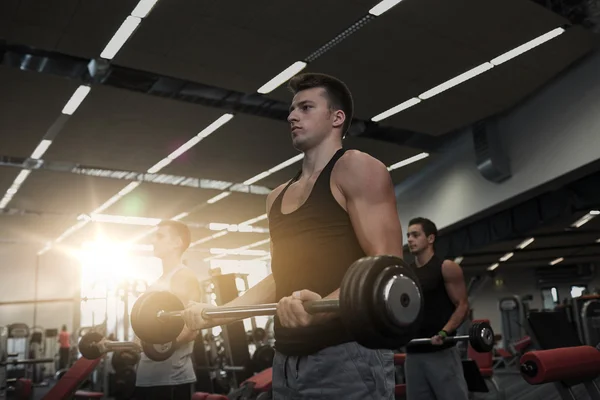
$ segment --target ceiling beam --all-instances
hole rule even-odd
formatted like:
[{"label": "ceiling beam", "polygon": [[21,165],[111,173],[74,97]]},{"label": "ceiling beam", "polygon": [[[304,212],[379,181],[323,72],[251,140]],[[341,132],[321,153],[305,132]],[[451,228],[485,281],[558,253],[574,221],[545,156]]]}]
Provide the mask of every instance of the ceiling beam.
[{"label": "ceiling beam", "polygon": [[[274,100],[257,93],[243,93],[205,84],[116,65],[102,59],[88,59],[51,51],[42,50],[23,45],[0,43],[0,64],[16,69],[53,75],[77,81],[83,84],[91,85],[98,84],[201,105],[220,109],[225,111],[263,117],[286,122],[289,112],[289,103]],[[354,119],[348,136],[368,137],[434,153],[450,138],[445,135],[436,137],[426,134],[403,129],[382,126],[370,121]]]},{"label": "ceiling beam", "polygon": [[203,189],[215,190],[223,192],[235,192],[267,196],[273,189],[264,186],[243,184],[202,178],[157,173],[153,174],[128,170],[112,169],[89,166],[73,162],[51,161],[21,157],[16,157],[0,155],[0,166],[32,170],[42,170],[86,176],[129,181],[133,182],[148,183]]}]

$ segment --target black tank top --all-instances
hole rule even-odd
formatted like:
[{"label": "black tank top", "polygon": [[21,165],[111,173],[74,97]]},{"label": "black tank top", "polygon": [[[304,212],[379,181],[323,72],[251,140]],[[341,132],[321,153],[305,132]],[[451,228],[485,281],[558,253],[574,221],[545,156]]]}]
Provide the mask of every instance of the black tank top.
[{"label": "black tank top", "polygon": [[[331,173],[336,162],[344,153],[346,149],[339,149],[319,175],[307,200],[294,212],[287,214],[281,214],[282,198],[291,184],[300,177],[301,171],[293,178],[275,200],[269,212],[269,226],[272,245],[272,256],[271,267],[276,286],[277,301],[286,296],[290,296],[294,291],[305,289],[315,292],[324,297],[339,288],[345,272],[354,261],[365,256],[356,236],[348,214],[338,203],[331,192],[330,185]],[[327,347],[347,342],[352,340],[338,318],[331,320],[325,324],[293,329],[283,327],[275,317],[274,330],[277,350],[286,355],[308,355]]]},{"label": "black tank top", "polygon": [[[423,319],[421,325],[418,336],[420,338],[430,338],[438,333],[448,321],[456,308],[447,293],[444,280],[442,273],[442,265],[443,261],[434,255],[426,264],[419,268],[413,263],[411,265],[416,273],[420,283],[424,299]],[[441,350],[455,346],[452,344],[447,344],[436,346],[429,344],[421,344],[417,345],[409,345],[405,348],[407,353],[426,352],[432,352]],[[456,332],[448,332],[449,336],[454,336]]]}]

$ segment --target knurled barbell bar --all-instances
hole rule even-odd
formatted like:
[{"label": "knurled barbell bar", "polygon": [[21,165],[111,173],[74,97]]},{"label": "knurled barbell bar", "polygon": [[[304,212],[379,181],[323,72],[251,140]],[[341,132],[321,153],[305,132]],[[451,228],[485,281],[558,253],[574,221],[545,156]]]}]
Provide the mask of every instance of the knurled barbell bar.
[{"label": "knurled barbell bar", "polygon": [[[418,280],[413,270],[399,257],[385,256],[362,257],[351,265],[341,282],[339,299],[327,299],[305,302],[304,307],[309,314],[324,313],[338,313],[344,325],[356,341],[365,347],[373,349],[387,348],[396,349],[403,346],[416,336],[419,328],[423,306],[423,301]],[[183,315],[184,306],[178,297],[168,292],[147,292],[136,301],[131,311],[131,325],[135,333],[143,342],[160,344],[174,341],[184,327]],[[204,319],[233,317],[242,318],[275,315],[277,311],[277,303],[237,307],[217,307],[204,309],[203,314]]]},{"label": "knurled barbell bar", "polygon": [[113,341],[105,339],[103,335],[98,332],[91,331],[93,332],[86,333],[79,341],[78,348],[84,358],[91,360],[100,358],[104,353],[122,350],[127,350],[141,352],[141,347],[137,343],[131,342],[127,342]]}]

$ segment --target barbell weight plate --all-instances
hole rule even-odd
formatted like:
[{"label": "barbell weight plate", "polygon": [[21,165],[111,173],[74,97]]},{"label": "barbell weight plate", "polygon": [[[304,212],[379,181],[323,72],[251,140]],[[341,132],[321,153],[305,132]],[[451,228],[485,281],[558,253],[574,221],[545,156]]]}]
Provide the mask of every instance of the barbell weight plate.
[{"label": "barbell weight plate", "polygon": [[381,332],[385,332],[387,336],[395,338],[401,347],[408,342],[418,336],[422,317],[423,301],[417,278],[413,270],[404,263],[386,266],[377,276],[372,287],[373,305],[374,305],[373,314],[375,321]]},{"label": "barbell weight plate", "polygon": [[146,342],[142,342],[142,349],[144,353],[149,359],[153,361],[158,362],[164,361],[171,357],[175,351],[175,347],[172,342],[167,343],[163,344],[153,344]]},{"label": "barbell weight plate", "polygon": [[481,353],[486,353],[492,351],[494,343],[494,333],[492,328],[490,324],[486,322],[481,321],[472,324],[469,334],[469,341],[474,351]]},{"label": "barbell weight plate", "polygon": [[131,325],[133,330],[140,340],[152,344],[164,344],[174,341],[182,331],[185,325],[183,319],[179,317],[175,317],[162,319],[157,317],[158,311],[182,311],[184,306],[180,299],[175,295],[166,291],[156,291],[152,292],[148,292],[139,298],[135,303],[139,303],[135,313],[132,314]]},{"label": "barbell weight plate", "polygon": [[[422,310],[422,300],[417,280],[410,268],[399,257],[387,256],[377,256],[375,257],[363,257],[351,265],[343,279],[340,291],[340,314],[345,326],[358,343],[365,347],[373,349],[396,349],[403,346],[416,335]],[[393,302],[398,299],[398,304],[386,305],[385,300],[386,295]],[[390,279],[395,276],[404,277],[396,283]],[[400,304],[400,298],[405,299],[405,304]],[[395,288],[390,293],[391,285]]]},{"label": "barbell weight plate", "polygon": [[79,351],[85,359],[93,360],[101,357],[103,355],[98,348],[99,347],[92,345],[101,341],[104,337],[103,335],[97,332],[92,331],[85,334],[80,340],[78,346]]},{"label": "barbell weight plate", "polygon": [[114,352],[111,360],[111,364],[115,372],[118,373],[121,371],[134,366],[139,362],[140,358],[139,354],[135,351],[129,350],[120,350]]}]

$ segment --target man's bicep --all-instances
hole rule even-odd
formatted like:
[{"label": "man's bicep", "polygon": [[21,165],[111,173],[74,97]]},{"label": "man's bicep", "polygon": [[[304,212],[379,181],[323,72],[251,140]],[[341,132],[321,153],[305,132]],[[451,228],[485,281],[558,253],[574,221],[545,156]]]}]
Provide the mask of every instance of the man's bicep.
[{"label": "man's bicep", "polygon": [[467,301],[468,297],[465,283],[464,278],[461,267],[453,263],[444,265],[443,273],[445,282],[446,290],[449,296],[453,303],[457,304],[461,302]]}]

